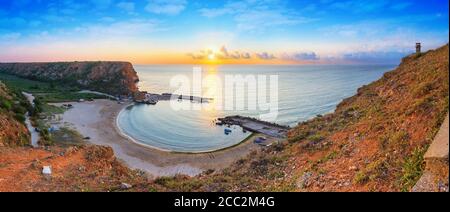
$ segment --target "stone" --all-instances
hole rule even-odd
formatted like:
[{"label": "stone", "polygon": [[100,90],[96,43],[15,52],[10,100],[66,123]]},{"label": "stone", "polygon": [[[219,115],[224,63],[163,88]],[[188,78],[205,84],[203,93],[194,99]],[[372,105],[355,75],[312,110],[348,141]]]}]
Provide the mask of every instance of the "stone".
[{"label": "stone", "polygon": [[351,171],[356,171],[359,169],[355,166],[350,166],[349,169]]},{"label": "stone", "polygon": [[300,188],[304,188],[309,187],[311,183],[310,180],[312,176],[312,173],[311,172],[307,172],[303,174],[300,179],[297,186]]},{"label": "stone", "polygon": [[122,182],[120,187],[122,188],[120,189],[128,189],[132,188],[132,185],[128,184],[129,183],[124,183]]},{"label": "stone", "polygon": [[42,174],[49,176],[52,174],[51,167],[52,166],[43,166]]}]

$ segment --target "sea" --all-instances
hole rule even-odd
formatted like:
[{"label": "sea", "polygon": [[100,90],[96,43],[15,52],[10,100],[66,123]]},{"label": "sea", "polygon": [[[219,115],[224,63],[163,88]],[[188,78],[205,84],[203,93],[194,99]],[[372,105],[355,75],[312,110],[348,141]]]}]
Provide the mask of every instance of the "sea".
[{"label": "sea", "polygon": [[139,90],[151,93],[173,93],[187,96],[191,95],[213,99],[201,102],[197,101],[183,100],[160,101],[155,105],[148,105],[142,104],[130,106],[119,113],[117,120],[118,127],[125,135],[144,145],[166,151],[198,153],[215,151],[236,145],[249,137],[250,132],[246,132],[238,126],[219,126],[215,124],[218,118],[233,115],[239,115],[248,116],[293,127],[299,123],[319,115],[333,112],[340,101],[355,94],[358,88],[377,80],[386,72],[394,69],[397,65],[205,65],[201,66],[189,65],[134,65],[140,79]]}]

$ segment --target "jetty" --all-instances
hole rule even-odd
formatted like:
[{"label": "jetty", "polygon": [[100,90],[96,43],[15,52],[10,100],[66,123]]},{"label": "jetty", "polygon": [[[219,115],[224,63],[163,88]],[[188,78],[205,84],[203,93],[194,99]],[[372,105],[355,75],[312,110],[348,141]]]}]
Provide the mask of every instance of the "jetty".
[{"label": "jetty", "polygon": [[135,94],[134,98],[134,102],[138,103],[142,103],[154,105],[159,101],[179,100],[190,100],[191,102],[204,103],[208,103],[208,102],[213,100],[213,98],[209,98],[201,97],[187,95],[173,94],[169,93],[157,94],[144,92],[140,92]]},{"label": "jetty", "polygon": [[217,125],[236,125],[241,127],[245,130],[256,133],[259,133],[273,137],[285,139],[290,128],[289,126],[285,126],[274,123],[263,121],[255,118],[236,115],[237,116],[230,116],[223,118],[218,119]]}]

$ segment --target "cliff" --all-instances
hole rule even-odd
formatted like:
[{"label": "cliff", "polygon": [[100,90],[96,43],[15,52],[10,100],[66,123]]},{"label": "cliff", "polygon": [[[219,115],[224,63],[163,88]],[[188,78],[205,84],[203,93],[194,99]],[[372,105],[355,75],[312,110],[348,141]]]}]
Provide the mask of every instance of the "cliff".
[{"label": "cliff", "polygon": [[25,109],[19,104],[21,104],[16,95],[7,89],[5,85],[0,81],[0,147],[9,146],[22,146],[28,144],[30,139],[28,131],[23,123],[20,122],[22,121],[17,119],[23,119],[23,113],[25,113]]},{"label": "cliff", "polygon": [[11,74],[21,77],[31,79],[42,81],[48,81],[58,83],[74,85],[82,89],[88,89],[115,95],[125,94],[126,95],[136,92],[138,89],[136,84],[139,80],[137,75],[131,63],[125,62],[57,62],[53,63],[0,63],[0,72]]},{"label": "cliff", "polygon": [[[0,148],[0,164],[8,164],[3,169],[0,165],[0,173],[6,180],[0,181],[0,191],[22,191],[26,190],[41,191],[84,191],[88,190],[101,191],[131,190],[138,191],[322,191],[409,191],[418,180],[425,170],[424,155],[448,113],[449,97],[449,46],[445,46],[422,54],[413,54],[403,59],[401,64],[394,70],[386,73],[382,78],[359,89],[356,95],[342,101],[337,107],[334,113],[318,116],[308,121],[300,123],[289,132],[287,140],[252,153],[247,157],[239,159],[231,166],[223,170],[209,170],[197,177],[178,176],[172,177],[163,177],[150,181],[142,173],[130,170],[116,161],[110,148],[95,146],[65,149],[54,149],[50,151],[14,148]],[[39,160],[44,164],[57,163],[56,178],[51,182],[40,176],[41,166]],[[439,184],[448,189],[448,159],[446,175]],[[121,181],[134,185],[129,189],[122,186]]]},{"label": "cliff", "polygon": [[[356,95],[342,101],[337,107],[334,113],[318,116],[308,121],[300,123],[289,132],[288,140],[239,160],[230,167],[220,172],[212,171],[195,178],[184,177],[164,178],[157,179],[155,183],[173,191],[187,190],[192,191],[409,191],[422,175],[425,169],[424,155],[444,120],[448,111],[449,91],[449,45],[437,49],[405,57],[395,70],[385,73],[382,78],[359,89]],[[443,190],[448,190],[448,159],[445,174],[438,183]]]}]

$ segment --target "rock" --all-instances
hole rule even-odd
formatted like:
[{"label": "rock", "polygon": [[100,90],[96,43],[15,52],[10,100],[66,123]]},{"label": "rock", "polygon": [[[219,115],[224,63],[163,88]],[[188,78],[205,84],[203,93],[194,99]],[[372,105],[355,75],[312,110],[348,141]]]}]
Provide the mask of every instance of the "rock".
[{"label": "rock", "polygon": [[349,169],[351,171],[356,171],[359,169],[355,166],[350,166]]},{"label": "rock", "polygon": [[41,168],[41,162],[37,159],[33,161],[31,165],[32,167],[38,169],[40,166]]},{"label": "rock", "polygon": [[304,189],[302,188],[306,188],[309,187],[311,183],[310,180],[312,176],[312,173],[311,172],[307,172],[305,173],[301,176],[299,181],[297,185],[298,187]]},{"label": "rock", "polygon": [[123,189],[128,189],[132,188],[132,185],[125,183],[122,182],[120,188]]},{"label": "rock", "polygon": [[51,176],[52,172],[51,170],[51,166],[43,166],[42,174],[44,175]]},{"label": "rock", "polygon": [[83,172],[87,171],[85,170],[87,169],[83,166],[79,166],[81,167],[78,167],[78,171]]}]

